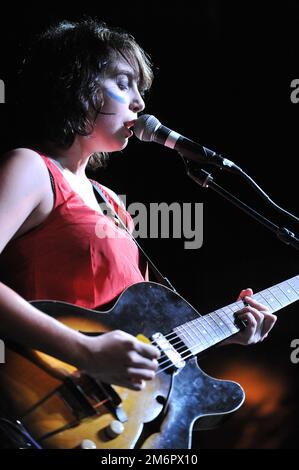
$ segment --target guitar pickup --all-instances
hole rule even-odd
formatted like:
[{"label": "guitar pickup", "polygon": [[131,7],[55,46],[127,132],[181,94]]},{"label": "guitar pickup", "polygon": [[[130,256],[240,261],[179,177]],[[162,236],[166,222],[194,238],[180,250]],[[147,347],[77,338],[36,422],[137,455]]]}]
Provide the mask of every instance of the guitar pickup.
[{"label": "guitar pickup", "polygon": [[153,339],[157,345],[169,360],[175,368],[182,368],[185,366],[185,362],[177,351],[162,333],[159,332],[152,335]]}]

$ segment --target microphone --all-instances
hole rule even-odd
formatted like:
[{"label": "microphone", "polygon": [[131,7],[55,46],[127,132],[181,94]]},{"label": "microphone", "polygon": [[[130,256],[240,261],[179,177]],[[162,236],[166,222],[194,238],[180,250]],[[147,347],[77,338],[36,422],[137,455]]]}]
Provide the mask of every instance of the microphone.
[{"label": "microphone", "polygon": [[242,171],[236,164],[213,151],[185,137],[161,124],[159,120],[152,115],[144,114],[139,117],[135,122],[133,130],[136,137],[142,141],[149,142],[155,142],[175,150],[181,154],[185,158],[201,163],[210,164],[232,172],[238,172]]}]

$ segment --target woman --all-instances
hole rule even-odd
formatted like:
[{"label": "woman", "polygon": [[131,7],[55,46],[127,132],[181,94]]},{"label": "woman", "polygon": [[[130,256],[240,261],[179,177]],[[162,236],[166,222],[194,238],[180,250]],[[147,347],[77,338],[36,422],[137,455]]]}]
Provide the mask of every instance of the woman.
[{"label": "woman", "polygon": [[[29,145],[9,151],[2,161],[0,173],[0,223],[2,228],[0,236],[0,264],[1,276],[0,293],[1,337],[11,339],[23,345],[43,351],[100,378],[104,382],[123,386],[136,391],[144,388],[144,381],[154,379],[159,350],[121,331],[113,331],[97,337],[88,337],[64,325],[33,307],[27,300],[42,299],[62,300],[88,308],[96,308],[113,300],[128,286],[145,279],[140,268],[137,248],[128,234],[103,238],[97,237],[95,228],[99,223],[104,230],[107,223],[112,231],[123,230],[102,213],[94,193],[92,182],[86,177],[86,166],[104,163],[105,153],[125,149],[132,134],[131,129],[138,115],[144,108],[142,93],[151,87],[152,71],[148,57],[131,36],[90,19],[78,23],[62,22],[42,34],[27,56],[21,77],[23,108],[34,116],[34,122],[24,119]],[[229,341],[247,345],[264,339],[275,323],[276,317],[251,298],[252,291],[248,289],[241,293],[248,305],[240,313],[240,317],[247,320],[247,328]],[[124,211],[118,198],[110,189],[100,186],[103,193],[116,210],[122,212],[123,220],[130,226],[130,216]]]}]

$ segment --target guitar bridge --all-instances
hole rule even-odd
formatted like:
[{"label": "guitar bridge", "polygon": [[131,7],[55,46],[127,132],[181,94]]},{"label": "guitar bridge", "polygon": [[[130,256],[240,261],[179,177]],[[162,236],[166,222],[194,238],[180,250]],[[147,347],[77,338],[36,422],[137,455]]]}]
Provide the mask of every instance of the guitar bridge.
[{"label": "guitar bridge", "polygon": [[181,356],[178,352],[174,347],[162,333],[159,332],[152,335],[153,339],[157,345],[169,360],[173,366],[174,367],[178,369],[182,368],[185,366],[185,362]]},{"label": "guitar bridge", "polygon": [[72,410],[78,420],[90,416],[100,414],[103,406],[113,414],[118,421],[124,422],[128,419],[121,405],[121,399],[114,389],[108,384],[98,382],[92,378],[84,374],[83,374],[78,377],[68,377],[64,380],[64,384],[59,389],[60,395]]}]

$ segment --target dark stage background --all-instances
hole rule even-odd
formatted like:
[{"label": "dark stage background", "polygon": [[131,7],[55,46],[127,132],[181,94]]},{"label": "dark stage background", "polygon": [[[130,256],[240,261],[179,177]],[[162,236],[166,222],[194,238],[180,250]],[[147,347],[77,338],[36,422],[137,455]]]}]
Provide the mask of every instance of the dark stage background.
[{"label": "dark stage background", "polygon": [[[155,115],[166,125],[199,142],[228,156],[250,174],[277,203],[298,215],[298,124],[299,106],[290,102],[291,81],[299,77],[298,38],[299,3],[295,1],[284,1],[279,8],[271,2],[226,2],[217,0],[190,2],[131,2],[118,4],[97,2],[92,6],[49,3],[21,3],[14,11],[1,14],[0,42],[1,46],[0,77],[6,85],[6,103],[0,106],[2,151],[14,145],[15,133],[15,118],[12,107],[15,78],[22,45],[34,34],[58,19],[76,20],[87,14],[104,20],[109,24],[129,30],[150,54],[156,68],[156,77],[147,105],[147,112]],[[210,190],[200,188],[186,176],[182,162],[176,153],[155,144],[146,144],[133,139],[123,153],[113,156],[107,169],[98,172],[97,179],[120,194],[126,194],[128,203],[135,201],[152,202],[204,202],[204,245],[199,250],[185,250],[183,240],[142,240],[143,245],[163,272],[190,303],[205,313],[235,300],[241,289],[251,286],[256,292],[299,273],[299,252],[278,240],[275,235]],[[247,394],[247,401],[236,415],[221,428],[194,435],[193,448],[298,448],[298,387],[299,365],[290,363],[291,341],[299,336],[298,303],[281,311],[274,331],[264,343],[248,347],[232,346],[216,350],[201,361],[202,368],[213,376],[234,379],[242,384]],[[299,232],[299,226],[271,210],[236,176],[213,171],[215,180],[276,222]]]}]

